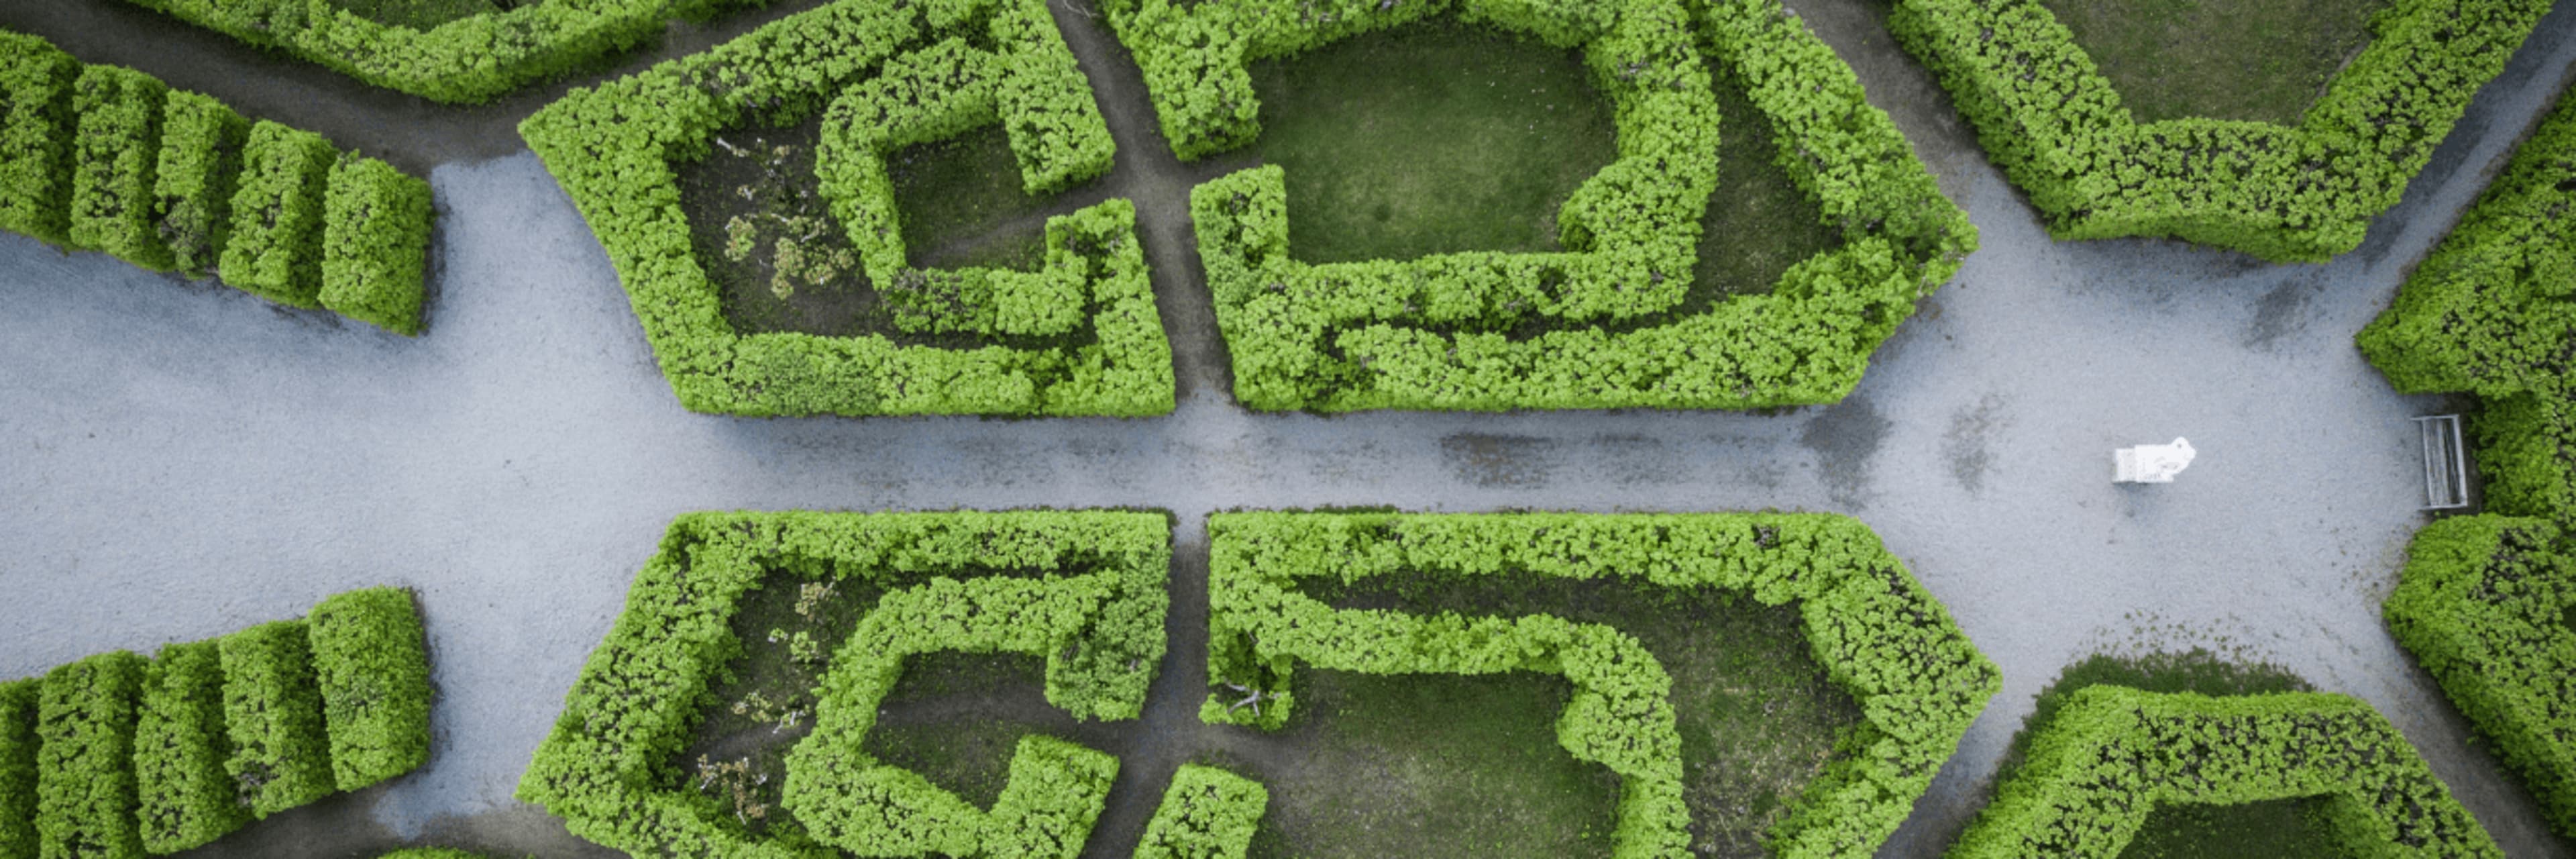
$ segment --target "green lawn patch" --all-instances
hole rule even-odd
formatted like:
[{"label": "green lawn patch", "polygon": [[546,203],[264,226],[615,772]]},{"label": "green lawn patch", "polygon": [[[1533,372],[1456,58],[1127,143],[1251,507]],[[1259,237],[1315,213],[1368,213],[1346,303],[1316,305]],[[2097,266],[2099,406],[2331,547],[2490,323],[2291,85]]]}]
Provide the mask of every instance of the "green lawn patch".
[{"label": "green lawn patch", "polygon": [[2314,797],[2223,805],[2187,803],[2159,804],[2149,813],[2134,839],[2119,855],[2120,859],[2276,859],[2293,856],[2308,859],[2352,859],[2356,855],[2332,836],[2327,800]]},{"label": "green lawn patch", "polygon": [[331,0],[332,5],[365,19],[389,26],[429,31],[447,23],[480,15],[497,14],[519,5],[515,0]]},{"label": "green lawn patch", "polygon": [[2370,41],[2369,20],[2391,0],[2042,0],[2112,84],[2139,123],[2196,117],[2298,125],[2330,79]]},{"label": "green lawn patch", "polygon": [[1813,195],[1802,189],[1795,174],[1780,164],[1780,143],[1773,123],[1748,96],[1742,78],[1721,64],[1711,63],[1711,76],[1721,119],[1718,146],[1718,193],[1712,195],[1703,217],[1690,292],[1670,315],[1676,318],[1696,317],[1731,296],[1770,293],[1798,263],[1825,255],[1844,243],[1843,231],[1825,225],[1823,212]]}]

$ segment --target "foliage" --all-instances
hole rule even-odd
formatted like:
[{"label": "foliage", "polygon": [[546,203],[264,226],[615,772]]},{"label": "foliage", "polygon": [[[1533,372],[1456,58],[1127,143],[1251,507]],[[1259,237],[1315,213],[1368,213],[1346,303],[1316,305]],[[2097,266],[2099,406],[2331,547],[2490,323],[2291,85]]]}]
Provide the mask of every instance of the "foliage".
[{"label": "foliage", "polygon": [[431,690],[422,624],[411,593],[401,588],[378,587],[346,592],[327,598],[307,613],[308,634],[329,743],[335,786],[341,791],[355,791],[425,764],[429,754]]},{"label": "foliage", "polygon": [[73,245],[102,251],[148,269],[170,269],[171,257],[152,221],[152,199],[166,86],[151,76],[123,67],[95,65],[86,67],[75,81],[73,108],[77,123],[71,178],[72,196],[68,233]]},{"label": "foliage", "polygon": [[1084,785],[1108,780],[1094,752],[1023,743],[1001,801],[987,813],[907,773],[877,767],[858,749],[877,713],[875,702],[899,679],[907,655],[937,651],[1034,653],[1046,658],[1046,700],[1082,719],[1134,719],[1163,653],[1170,524],[1159,514],[1114,512],[854,514],[794,513],[687,514],[675,522],[629,592],[627,606],[567,697],[567,706],[519,786],[519,796],[563,817],[576,835],[619,849],[729,856],[803,856],[820,848],[745,834],[720,800],[664,779],[711,703],[708,687],[743,646],[729,622],[752,590],[770,582],[869,584],[886,592],[838,650],[823,682],[814,735],[791,752],[788,806],[828,844],[881,836],[926,839],[964,856],[982,845],[1079,844],[1099,803]]},{"label": "foliage", "polygon": [[2337,74],[2298,126],[2197,118],[2138,123],[2068,30],[2037,0],[1901,0],[1891,22],[1901,42],[1932,67],[1993,158],[2045,216],[2057,238],[2170,237],[2239,250],[2275,261],[2320,262],[2358,246],[2370,220],[2394,204],[2483,83],[2495,76],[2550,4],[2533,0],[2398,0],[2373,20],[2370,45]]},{"label": "foliage", "polygon": [[1995,668],[1973,649],[1941,608],[1863,526],[1839,517],[1787,514],[1651,516],[1559,514],[1463,515],[1239,513],[1211,516],[1210,696],[1200,711],[1206,721],[1272,728],[1284,725],[1297,700],[1290,682],[1295,664],[1376,674],[1529,671],[1563,675],[1577,690],[1557,724],[1559,742],[1578,759],[1600,763],[1622,776],[1615,855],[1662,855],[1682,848],[1690,815],[1680,798],[1682,767],[1670,698],[1670,677],[1633,638],[1612,628],[1536,614],[1513,617],[1420,616],[1365,609],[1339,610],[1296,591],[1297,579],[1333,577],[1345,582],[1394,575],[1470,578],[1510,570],[1575,580],[1621,577],[1668,589],[1745,592],[1766,606],[1797,602],[1815,657],[1862,708],[1865,720],[1771,836],[1774,853],[1786,856],[1844,855],[1871,850],[1896,828],[2000,680]]},{"label": "foliage", "polygon": [[0,683],[0,856],[22,859],[38,855],[39,843],[36,822],[38,806],[38,733],[39,681],[32,679]]},{"label": "foliage", "polygon": [[1148,826],[1135,854],[1136,859],[1243,859],[1268,801],[1268,792],[1261,784],[1214,767],[1186,764],[1178,770]]},{"label": "foliage", "polygon": [[230,239],[219,259],[219,274],[227,284],[281,304],[309,308],[320,306],[323,199],[330,166],[338,156],[328,141],[315,134],[263,120],[253,125],[243,152],[244,168],[230,206],[234,216]]},{"label": "foliage", "polygon": [[[1191,213],[1231,356],[1238,400],[1255,409],[1283,409],[1744,408],[1838,401],[1855,385],[1870,353],[1975,246],[1975,230],[1939,190],[1885,114],[1867,104],[1854,73],[1773,0],[1627,1],[1615,4],[1486,0],[1428,3],[1120,0],[1109,5],[1110,21],[1138,58],[1175,151],[1192,158],[1243,144],[1260,130],[1246,64],[1454,9],[1463,20],[1534,35],[1556,47],[1582,46],[1597,86],[1614,104],[1620,158],[1580,187],[1557,214],[1562,254],[1471,253],[1314,265],[1291,260],[1284,174],[1274,166],[1240,171],[1194,189]],[[1842,245],[1790,268],[1769,295],[1740,295],[1686,314],[1702,216],[1714,187],[1718,111],[1702,50],[1740,81],[1776,131],[1779,163],[1843,233]]]},{"label": "foliage", "polygon": [[352,154],[342,155],[330,169],[324,204],[324,230],[319,303],[336,312],[409,337],[419,332],[426,257],[432,214],[430,185],[377,160]]},{"label": "foliage", "polygon": [[381,855],[376,859],[486,859],[482,855],[450,848],[423,847],[402,849]]},{"label": "foliage", "polygon": [[140,790],[138,816],[144,848],[154,854],[172,853],[202,845],[247,824],[251,818],[225,765],[229,755],[223,695],[224,679],[217,642],[204,641],[166,645],[145,670],[136,738],[134,766]]},{"label": "foliage", "polygon": [[240,150],[246,140],[249,122],[227,106],[206,95],[184,91],[172,91],[168,93],[155,179],[153,214],[160,239],[172,254],[171,266],[192,277],[211,276],[230,235],[230,201],[240,166]]},{"label": "foliage", "polygon": [[38,693],[36,826],[40,842],[39,854],[46,859],[138,859],[145,854],[136,821],[137,785],[132,765],[138,701],[145,661],[128,651],[110,651],[55,668],[43,680]]},{"label": "foliage", "polygon": [[[1112,200],[1048,222],[1046,261],[1038,272],[909,269],[881,166],[883,147],[935,140],[999,122],[1009,136],[1026,189],[1055,190],[1106,170],[1111,146],[1086,84],[1040,0],[958,0],[893,6],[847,0],[777,21],[723,46],[564,97],[520,126],[602,240],[680,402],[691,410],[749,415],[878,414],[1144,415],[1168,412],[1173,404],[1170,360],[1127,201]],[[718,131],[748,124],[789,125],[828,109],[826,135],[837,154],[817,170],[878,291],[911,310],[903,329],[915,333],[961,332],[982,335],[978,349],[899,344],[887,336],[823,337],[791,331],[743,335],[723,318],[717,289],[695,256],[670,163],[703,158]]]},{"label": "foliage", "polygon": [[2013,773],[1948,855],[1955,857],[2024,856],[2117,857],[2157,803],[2235,804],[2325,795],[2327,827],[2344,847],[2362,856],[2503,856],[2499,849],[2429,770],[2400,733],[2366,703],[2344,696],[2301,692],[2216,698],[2190,693],[2155,693],[2099,685],[2078,691],[2032,742],[2027,762]]},{"label": "foliage", "polygon": [[315,678],[306,621],[294,620],[262,624],[218,639],[224,680],[225,721],[233,752],[225,764],[237,780],[253,815],[259,818],[317,800],[333,791],[329,740]]},{"label": "foliage", "polygon": [[69,113],[73,85],[82,68],[76,60],[44,40],[32,36],[0,31],[0,228],[24,234],[58,245],[69,244],[67,215],[70,204],[70,144],[74,130]]}]

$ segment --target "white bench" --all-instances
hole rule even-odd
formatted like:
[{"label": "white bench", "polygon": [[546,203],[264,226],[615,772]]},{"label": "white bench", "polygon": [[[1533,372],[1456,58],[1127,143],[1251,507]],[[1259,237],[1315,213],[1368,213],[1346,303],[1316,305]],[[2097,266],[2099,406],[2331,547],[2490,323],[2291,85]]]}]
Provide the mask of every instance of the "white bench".
[{"label": "white bench", "polygon": [[2415,417],[2422,446],[2427,502],[2423,510],[2448,510],[2469,507],[2466,467],[2466,454],[2462,438],[2460,415]]}]

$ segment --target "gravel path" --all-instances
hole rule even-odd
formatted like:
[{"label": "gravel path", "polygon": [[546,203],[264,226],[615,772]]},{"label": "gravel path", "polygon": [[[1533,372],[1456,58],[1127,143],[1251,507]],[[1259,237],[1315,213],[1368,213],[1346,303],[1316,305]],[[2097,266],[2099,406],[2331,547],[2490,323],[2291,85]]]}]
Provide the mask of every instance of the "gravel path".
[{"label": "gravel path", "polygon": [[[2206,647],[2284,664],[2324,689],[2363,696],[2392,718],[2514,857],[2572,856],[2385,633],[2376,613],[2422,515],[2411,416],[2445,410],[2442,399],[2397,396],[2349,345],[2576,67],[2576,9],[2558,8],[2362,249],[2326,266],[2277,266],[2166,242],[2055,243],[1990,165],[1922,69],[1888,42],[1877,0],[1795,4],[1855,66],[1983,230],[1985,249],[1888,344],[1855,395],[1841,405],[1772,416],[1718,413],[1252,415],[1229,402],[1222,349],[1190,249],[1186,189],[1228,165],[1176,165],[1155,135],[1136,75],[1094,21],[1059,11],[1122,145],[1110,192],[1137,200],[1184,397],[1176,415],[1144,421],[920,419],[755,421],[687,414],[674,404],[602,252],[560,190],[507,130],[544,97],[455,111],[370,91],[105,0],[0,7],[0,26],[45,34],[89,62],[120,61],[430,171],[442,207],[430,334],[414,341],[6,234],[0,241],[0,487],[7,487],[0,677],[22,676],[109,647],[143,651],[300,613],[328,593],[388,581],[420,590],[433,639],[440,742],[422,773],[275,818],[195,856],[351,855],[414,839],[545,856],[599,855],[508,793],[668,520],[692,509],[1154,506],[1180,515],[1173,653],[1145,722],[1155,735],[1192,736],[1203,650],[1205,514],[1237,507],[1388,505],[1417,510],[1816,510],[1858,515],[1941,597],[2006,676],[2005,688],[1883,856],[1935,856],[1972,813],[2004,743],[2062,666],[2098,651]],[[1135,749],[1096,854],[1124,855],[1186,743]],[[2173,486],[2120,489],[2107,483],[2110,447],[2191,436],[2201,459]],[[688,51],[750,26],[739,18],[676,33],[655,55]]]}]

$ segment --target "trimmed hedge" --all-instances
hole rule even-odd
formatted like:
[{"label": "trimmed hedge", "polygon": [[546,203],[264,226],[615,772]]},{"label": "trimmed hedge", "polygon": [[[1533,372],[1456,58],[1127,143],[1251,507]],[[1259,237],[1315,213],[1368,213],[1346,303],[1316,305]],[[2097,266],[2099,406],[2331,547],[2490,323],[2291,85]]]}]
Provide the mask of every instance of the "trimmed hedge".
[{"label": "trimmed hedge", "polygon": [[[1001,123],[1031,191],[1059,189],[1108,170],[1112,147],[1085,81],[1040,0],[890,4],[845,0],[770,24],[722,46],[590,89],[578,89],[521,123],[521,133],[569,193],[603,243],[677,398],[689,410],[757,416],[959,413],[1064,416],[1161,414],[1173,408],[1172,358],[1157,314],[1129,202],[1115,199],[1047,222],[1045,264],[1038,272],[909,269],[877,154],[888,146],[938,139]],[[790,125],[824,113],[825,134],[838,158],[825,158],[820,177],[877,290],[903,309],[903,333],[964,332],[980,336],[980,349],[901,345],[884,335],[823,337],[800,333],[741,334],[726,320],[715,287],[694,254],[671,163],[703,158],[718,131],[751,124]]]},{"label": "trimmed hedge", "polygon": [[879,766],[859,749],[880,698],[900,675],[906,655],[935,651],[1043,653],[1047,701],[1083,719],[1135,719],[1163,653],[1171,533],[1163,514],[1125,512],[691,513],[676,520],[629,592],[626,607],[568,695],[566,707],[520,783],[517,796],[565,819],[572,833],[612,848],[640,852],[736,856],[803,856],[803,847],[746,836],[716,800],[663,778],[708,708],[707,688],[744,649],[729,625],[749,590],[799,581],[857,579],[888,588],[829,666],[815,711],[815,732],[790,752],[786,803],[817,838],[844,846],[871,838],[910,838],[964,856],[980,846],[1078,851],[1115,765],[1107,756],[1052,741],[1023,741],[1001,800],[990,812],[976,809],[914,774]]},{"label": "trimmed hedge", "polygon": [[[1206,721],[1277,729],[1295,705],[1294,664],[1368,673],[1485,673],[1531,671],[1563,675],[1577,690],[1557,723],[1560,743],[1577,759],[1601,763],[1622,777],[1614,856],[1669,855],[1687,848],[1689,813],[1681,798],[1683,765],[1669,697],[1670,678],[1636,640],[1614,629],[1541,615],[1510,617],[1419,616],[1379,610],[1339,610],[1296,591],[1297,579],[1330,577],[1346,582],[1377,576],[1470,577],[1509,569],[1580,580],[1623,579],[1688,593],[1744,592],[1765,605],[1797,602],[1815,659],[1861,708],[1863,719],[1768,837],[1775,856],[1854,856],[1872,851],[1895,830],[2001,681],[1997,669],[1972,647],[1944,610],[1863,525],[1844,517],[1790,514],[1693,515],[1232,513],[1211,515],[1209,696],[1200,713]],[[1233,709],[1244,689],[1268,702],[1258,709]]]},{"label": "trimmed hedge", "polygon": [[426,762],[429,752],[431,690],[424,630],[411,592],[400,588],[378,587],[337,594],[316,605],[307,615],[308,633],[327,732],[335,785],[341,791],[354,791],[409,771]]},{"label": "trimmed hedge", "polygon": [[191,277],[212,276],[231,234],[230,203],[241,166],[240,155],[250,127],[248,120],[214,98],[185,90],[169,92],[155,179],[154,216],[159,237],[172,254],[172,266]]},{"label": "trimmed hedge", "polygon": [[230,238],[219,260],[219,274],[226,283],[281,304],[312,309],[320,307],[323,205],[329,170],[338,155],[327,140],[315,134],[263,120],[253,125],[243,152],[244,169],[230,207],[234,216]]},{"label": "trimmed hedge", "polygon": [[246,825],[252,819],[241,801],[236,780],[226,768],[229,752],[219,644],[211,641],[166,645],[145,670],[133,765],[140,790],[138,816],[143,846],[152,854],[167,854],[200,846]]},{"label": "trimmed hedge", "polygon": [[324,245],[319,302],[334,312],[407,336],[418,335],[432,210],[430,186],[425,181],[400,172],[384,162],[351,154],[341,156],[330,171],[324,209]]},{"label": "trimmed hedge", "polygon": [[161,242],[153,222],[153,191],[167,87],[154,77],[126,68],[94,65],[86,67],[75,82],[73,109],[78,122],[74,148],[69,238],[73,245],[101,251],[148,269],[165,270],[172,267],[171,253]]},{"label": "trimmed hedge", "polygon": [[0,683],[0,856],[9,859],[31,859],[39,854],[39,838],[36,823],[38,808],[38,721],[40,681],[32,679]]},{"label": "trimmed hedge", "polygon": [[233,750],[225,766],[238,779],[254,817],[260,818],[319,799],[333,791],[329,739],[322,715],[305,621],[287,620],[259,625],[219,639],[224,679],[225,721]]},{"label": "trimmed hedge", "polygon": [[2370,221],[2395,204],[2482,85],[2495,76],[2551,4],[2537,0],[2397,0],[2372,19],[2370,44],[2333,78],[2299,126],[2195,118],[2138,124],[2066,27],[2037,0],[1901,0],[1890,22],[1900,41],[1932,68],[1991,156],[2043,214],[2056,238],[2169,237],[2238,250],[2276,261],[2320,262],[2358,246]]},{"label": "trimmed hedge", "polygon": [[136,819],[138,786],[132,765],[144,660],[129,651],[112,651],[54,668],[43,680],[38,691],[37,810],[35,818],[41,856],[51,859],[132,859],[145,855]]},{"label": "trimmed hedge", "polygon": [[[1579,189],[1557,214],[1564,253],[1454,253],[1407,260],[1310,265],[1290,258],[1284,172],[1274,166],[1241,171],[1194,188],[1191,209],[1241,403],[1263,410],[1606,408],[1748,408],[1837,402],[1855,386],[1872,352],[1976,246],[1976,230],[1947,198],[1884,113],[1868,104],[1854,72],[1774,0],[1468,0],[1390,4],[1368,1],[1191,3],[1174,0],[1112,0],[1108,17],[1138,60],[1176,153],[1189,159],[1247,143],[1260,129],[1247,64],[1443,13],[1581,49],[1599,87],[1614,103],[1620,157]],[[1718,112],[1704,55],[1742,82],[1780,141],[1777,162],[1841,232],[1841,246],[1791,267],[1768,294],[1734,296],[1692,313],[1683,310],[1715,171]]]},{"label": "trimmed hedge", "polygon": [[483,102],[526,84],[578,70],[594,60],[660,36],[673,18],[701,18],[728,8],[763,5],[766,0],[537,0],[502,11],[468,16],[427,30],[381,23],[342,9],[333,0],[130,0],[135,3],[264,48],[274,48],[373,85],[452,104]]},{"label": "trimmed hedge", "polygon": [[69,111],[74,84],[83,67],[74,59],[42,39],[0,30],[0,229],[26,234],[56,245],[68,244],[68,214],[71,196],[70,145],[74,130]]},{"label": "trimmed hedge", "polygon": [[1215,767],[1185,764],[1178,770],[1148,826],[1134,855],[1138,859],[1244,859],[1265,811],[1269,793],[1261,784]]},{"label": "trimmed hedge", "polygon": [[2500,857],[2504,855],[2391,724],[2365,703],[2339,694],[2293,693],[2215,698],[2191,693],[2151,693],[2107,685],[2080,690],[2032,740],[2028,756],[1947,854],[1955,859],[1994,857],[2118,857],[2158,803],[2227,805],[2323,795],[2327,828],[2339,844],[2355,856]]}]

